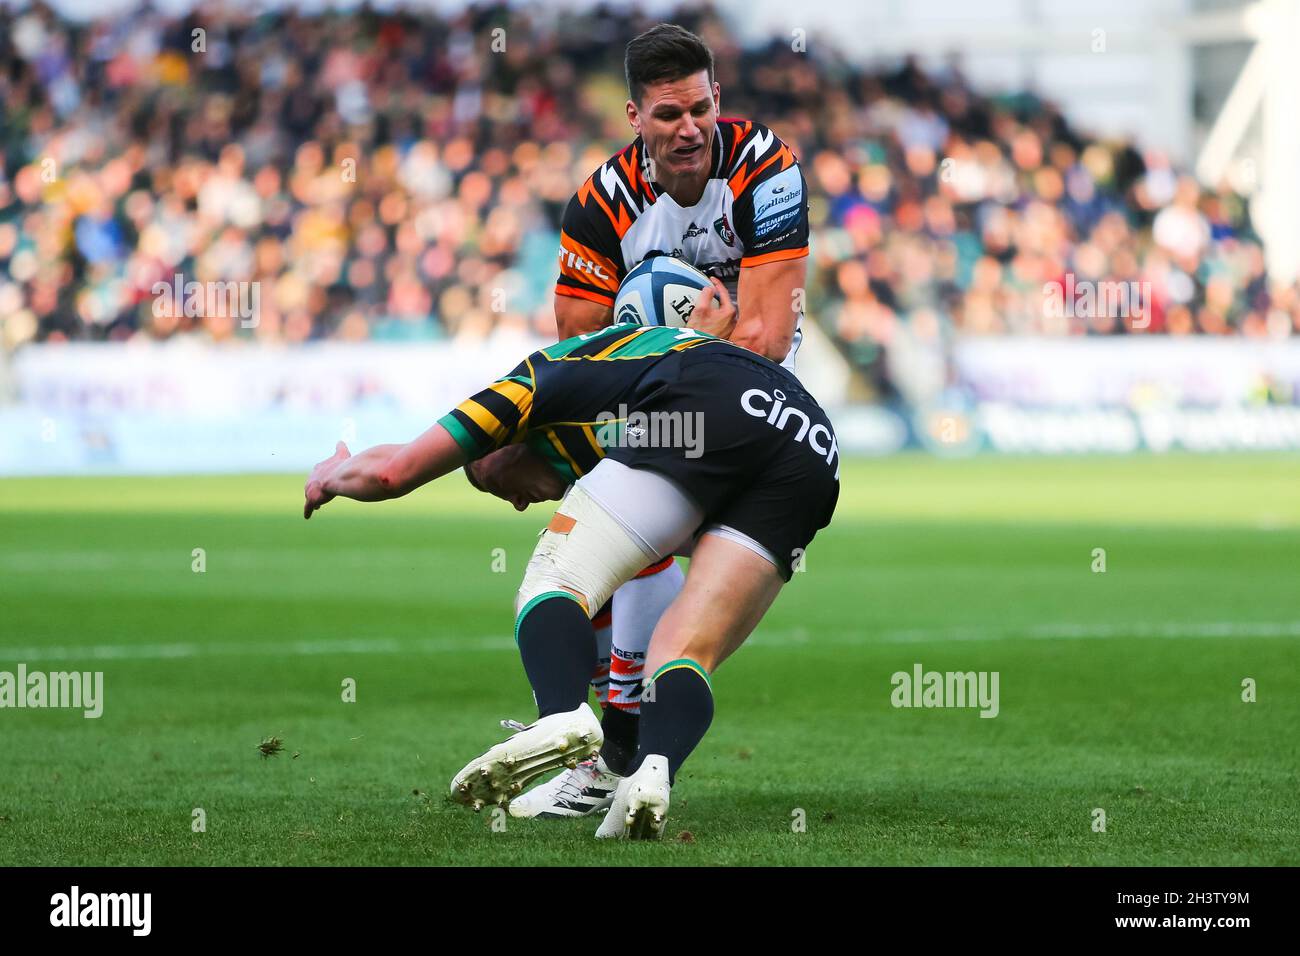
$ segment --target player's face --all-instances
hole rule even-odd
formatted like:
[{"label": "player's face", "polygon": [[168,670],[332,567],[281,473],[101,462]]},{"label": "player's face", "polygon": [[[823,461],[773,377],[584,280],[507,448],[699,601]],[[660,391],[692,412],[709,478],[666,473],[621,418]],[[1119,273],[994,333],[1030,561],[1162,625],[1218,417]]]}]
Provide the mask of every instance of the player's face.
[{"label": "player's face", "polygon": [[720,90],[717,83],[710,83],[707,71],[703,70],[685,78],[653,84],[646,87],[638,104],[632,101],[627,104],[628,116],[633,128],[643,138],[647,153],[654,165],[656,176],[670,179],[691,178],[707,172],[711,159],[711,149],[717,123]]}]

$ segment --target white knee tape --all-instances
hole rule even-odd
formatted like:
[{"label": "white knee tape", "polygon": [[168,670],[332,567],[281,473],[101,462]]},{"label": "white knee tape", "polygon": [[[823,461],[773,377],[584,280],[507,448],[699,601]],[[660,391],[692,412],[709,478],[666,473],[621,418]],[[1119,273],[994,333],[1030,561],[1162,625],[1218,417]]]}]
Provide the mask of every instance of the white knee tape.
[{"label": "white knee tape", "polygon": [[611,596],[615,589],[655,560],[655,556],[642,549],[617,521],[588,495],[579,484],[571,488],[548,528],[544,530],[526,569],[516,602],[516,616],[536,597],[552,591],[572,591],[582,595],[588,617],[593,616]]}]

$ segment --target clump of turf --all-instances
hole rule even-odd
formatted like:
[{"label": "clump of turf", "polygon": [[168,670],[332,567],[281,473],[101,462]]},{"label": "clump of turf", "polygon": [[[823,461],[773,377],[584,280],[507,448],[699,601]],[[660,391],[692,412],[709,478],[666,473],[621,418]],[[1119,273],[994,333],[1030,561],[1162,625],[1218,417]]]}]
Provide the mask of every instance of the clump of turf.
[{"label": "clump of turf", "polygon": [[258,745],[258,749],[263,759],[278,755],[283,751],[284,747],[281,738],[277,736],[272,736],[262,740],[262,742]]}]

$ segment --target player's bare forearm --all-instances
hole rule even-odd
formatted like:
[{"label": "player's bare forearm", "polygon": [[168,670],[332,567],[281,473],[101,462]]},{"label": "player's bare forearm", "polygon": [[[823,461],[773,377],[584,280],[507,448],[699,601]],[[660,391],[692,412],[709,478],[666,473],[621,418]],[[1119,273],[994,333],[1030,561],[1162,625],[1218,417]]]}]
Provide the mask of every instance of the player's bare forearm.
[{"label": "player's bare forearm", "polygon": [[806,278],[806,257],[767,263],[741,269],[737,289],[741,312],[729,340],[779,363],[786,357],[792,345]]},{"label": "player's bare forearm", "polygon": [[572,296],[556,294],[554,306],[558,339],[562,340],[578,335],[597,331],[610,324],[612,317],[612,306]]},{"label": "player's bare forearm", "polygon": [[379,501],[400,497],[464,464],[467,459],[466,453],[442,425],[434,425],[411,443],[378,445],[352,456],[343,442],[338,443],[335,454],[317,465],[306,483],[304,514],[305,519],[336,496],[362,501]]}]

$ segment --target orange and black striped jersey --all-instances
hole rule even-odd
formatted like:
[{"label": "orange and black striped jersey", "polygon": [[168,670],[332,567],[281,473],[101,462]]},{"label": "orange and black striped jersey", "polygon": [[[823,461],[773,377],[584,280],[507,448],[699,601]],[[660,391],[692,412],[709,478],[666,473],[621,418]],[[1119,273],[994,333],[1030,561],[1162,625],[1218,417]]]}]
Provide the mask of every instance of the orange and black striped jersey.
[{"label": "orange and black striped jersey", "polygon": [[627,409],[676,379],[673,359],[689,349],[711,348],[751,355],[745,349],[693,329],[624,324],[568,339],[531,354],[508,374],[465,401],[439,420],[473,461],[505,445],[524,441],[571,482],[589,471],[618,440]]},{"label": "orange and black striped jersey", "polygon": [[808,200],[806,184],[794,153],[766,127],[747,120],[719,119],[712,145],[712,172],[702,196],[694,206],[682,207],[653,181],[640,137],[596,170],[571,199],[563,216],[557,293],[612,306],[622,278],[644,260],[658,254],[674,256],[723,281],[734,299],[741,268],[808,255]]}]

